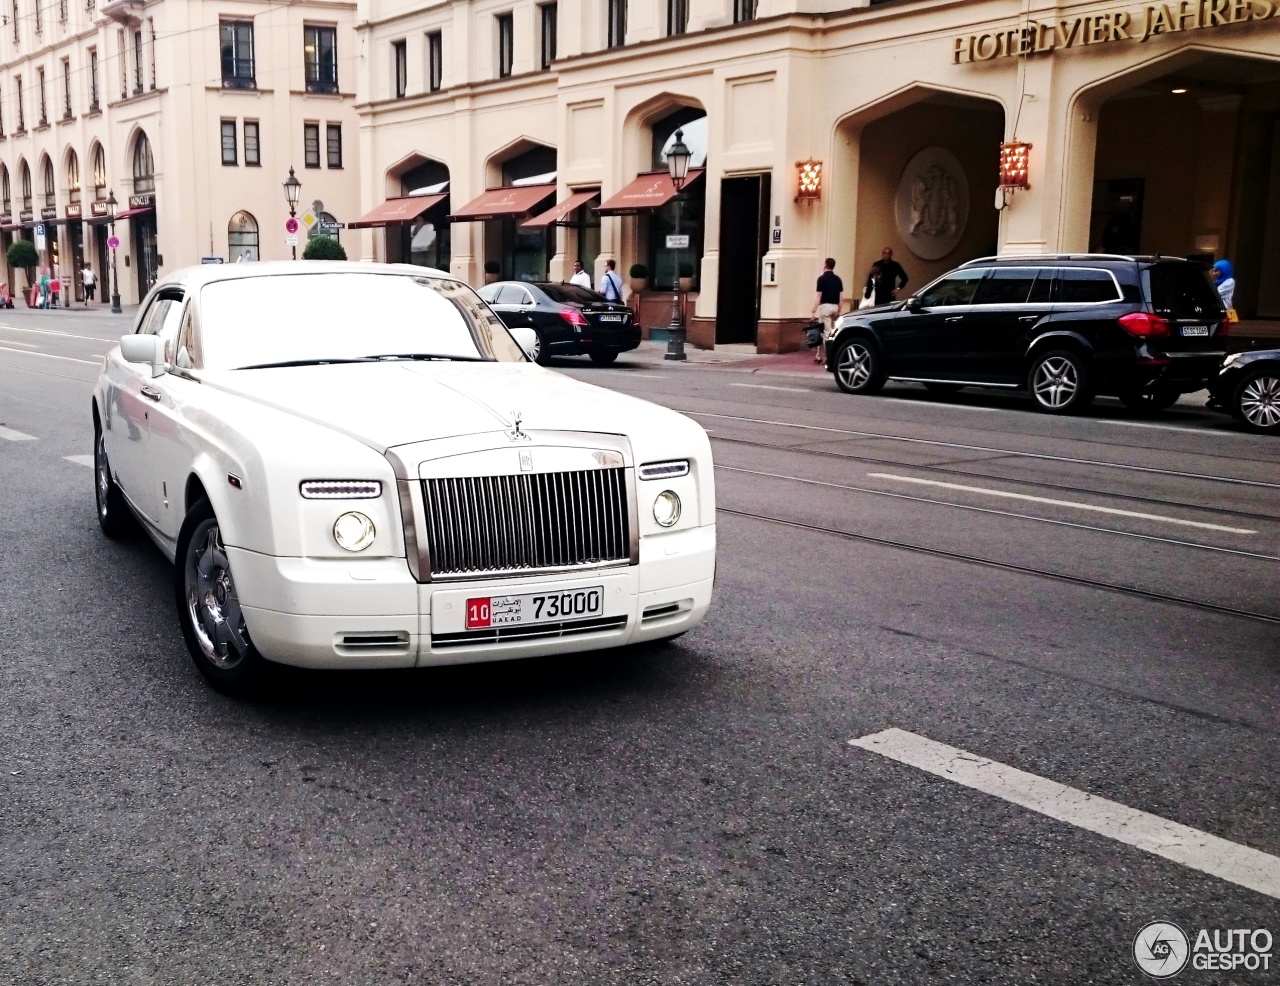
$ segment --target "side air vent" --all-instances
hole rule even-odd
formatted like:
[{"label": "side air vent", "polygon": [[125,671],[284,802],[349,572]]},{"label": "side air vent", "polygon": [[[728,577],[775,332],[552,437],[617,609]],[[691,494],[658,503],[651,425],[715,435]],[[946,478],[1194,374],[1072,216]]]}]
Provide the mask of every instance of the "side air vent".
[{"label": "side air vent", "polygon": [[395,632],[360,633],[339,634],[335,642],[335,651],[343,656],[374,655],[384,656],[407,654],[411,646],[409,633],[405,631]]},{"label": "side air vent", "polygon": [[646,608],[642,613],[641,622],[642,626],[661,621],[671,617],[680,615],[692,609],[693,599],[686,599],[674,602],[655,605]]}]

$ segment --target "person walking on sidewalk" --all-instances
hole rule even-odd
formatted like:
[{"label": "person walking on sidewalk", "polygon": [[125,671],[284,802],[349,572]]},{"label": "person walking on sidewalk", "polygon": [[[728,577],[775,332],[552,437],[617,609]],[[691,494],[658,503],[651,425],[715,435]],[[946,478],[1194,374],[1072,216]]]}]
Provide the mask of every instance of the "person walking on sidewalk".
[{"label": "person walking on sidewalk", "polygon": [[873,296],[875,305],[887,304],[896,299],[898,291],[908,284],[908,276],[904,268],[893,259],[893,250],[887,246],[882,250],[881,259],[873,264],[868,278],[867,289]]},{"label": "person walking on sidewalk", "polygon": [[85,297],[85,306],[89,307],[92,303],[94,299],[96,287],[96,275],[90,262],[86,262],[81,274]]},{"label": "person walking on sidewalk", "polygon": [[825,258],[823,272],[817,279],[812,315],[823,323],[823,340],[819,344],[815,352],[814,363],[821,363],[825,362],[825,341],[834,326],[835,320],[838,315],[843,287],[842,281],[834,272],[835,262],[834,258]]},{"label": "person walking on sidewalk", "polygon": [[623,302],[621,277],[616,273],[616,261],[611,258],[606,261],[606,268],[601,278],[598,291],[607,301],[619,304]]}]

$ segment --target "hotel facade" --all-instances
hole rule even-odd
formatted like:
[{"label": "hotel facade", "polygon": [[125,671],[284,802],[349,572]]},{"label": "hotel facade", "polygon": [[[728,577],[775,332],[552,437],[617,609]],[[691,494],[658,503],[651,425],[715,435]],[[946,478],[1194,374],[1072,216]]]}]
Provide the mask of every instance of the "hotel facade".
[{"label": "hotel facade", "polygon": [[[336,227],[355,215],[360,199],[355,171],[357,44],[354,28],[355,3],[318,0],[284,3],[267,0],[112,0],[8,0],[0,12],[0,249],[23,237],[36,244],[42,264],[60,273],[66,301],[84,300],[80,271],[86,261],[96,270],[99,302],[107,296],[111,228],[108,200],[114,196],[118,290],[124,304],[136,303],[162,273],[190,264],[290,257],[284,225],[289,212],[282,186],[292,166],[302,183],[299,213],[318,220],[301,230],[299,253],[309,233]],[[10,290],[26,293],[26,274],[7,268]]]},{"label": "hotel facade", "polygon": [[[477,285],[487,277],[565,279],[577,258],[598,277],[607,259],[648,269],[638,301],[644,326],[666,325],[675,279],[686,265],[694,280],[686,301],[691,342],[702,347],[746,342],[765,352],[797,348],[824,257],[832,256],[853,298],[885,245],[892,248],[916,287],[964,261],[983,255],[1053,251],[1136,252],[1234,260],[1237,272],[1236,304],[1246,318],[1280,318],[1280,3],[1275,0],[1181,0],[1171,3],[898,0],[851,7],[808,0],[482,0],[362,0],[357,4],[360,215],[349,238],[363,257],[444,266]],[[665,174],[665,153],[678,130],[695,155],[689,181],[678,199]]]}]

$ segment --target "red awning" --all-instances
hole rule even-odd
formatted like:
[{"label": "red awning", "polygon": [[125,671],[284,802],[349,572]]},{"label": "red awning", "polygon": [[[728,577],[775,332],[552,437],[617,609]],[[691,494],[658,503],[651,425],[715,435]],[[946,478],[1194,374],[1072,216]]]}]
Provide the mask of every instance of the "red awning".
[{"label": "red awning", "polygon": [[[599,215],[630,215],[657,210],[675,197],[677,192],[667,171],[656,171],[642,174],[596,209]],[[689,169],[684,188],[688,188],[703,177],[704,169]]]},{"label": "red awning", "polygon": [[543,228],[560,223],[574,211],[586,203],[599,197],[600,193],[599,189],[573,192],[570,196],[546,211],[522,223],[522,228]]},{"label": "red awning", "polygon": [[355,221],[348,224],[348,229],[361,228],[379,228],[392,224],[410,222],[415,220],[428,210],[447,198],[447,194],[435,194],[393,198],[383,202]]},{"label": "red awning", "polygon": [[552,184],[505,187],[488,190],[450,215],[450,222],[467,222],[524,216],[543,204],[555,193],[556,185]]},{"label": "red awning", "polygon": [[153,211],[154,207],[150,205],[141,207],[129,209],[122,212],[118,212],[115,217],[118,220],[124,219],[147,213]]}]

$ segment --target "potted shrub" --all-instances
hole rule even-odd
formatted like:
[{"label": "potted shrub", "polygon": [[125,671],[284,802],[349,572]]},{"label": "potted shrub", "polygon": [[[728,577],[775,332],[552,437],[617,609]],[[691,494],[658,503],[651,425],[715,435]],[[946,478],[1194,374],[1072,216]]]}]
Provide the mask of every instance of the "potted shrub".
[{"label": "potted shrub", "polygon": [[646,265],[639,263],[635,263],[629,268],[630,286],[632,292],[637,293],[643,292],[647,286],[647,279],[649,275],[648,269]]},{"label": "potted shrub", "polygon": [[679,285],[680,292],[687,292],[691,291],[693,287],[694,271],[693,265],[687,262],[683,262],[678,265]]},{"label": "potted shrub", "polygon": [[345,250],[337,240],[328,236],[316,236],[308,241],[302,255],[304,260],[348,260]]},{"label": "potted shrub", "polygon": [[490,260],[485,262],[484,267],[484,280],[486,284],[494,283],[500,279],[501,267],[497,261]]},{"label": "potted shrub", "polygon": [[24,269],[26,279],[26,290],[23,292],[30,306],[30,299],[31,289],[35,281],[33,270],[39,262],[39,257],[32,242],[25,239],[16,239],[9,247],[7,253],[7,261],[11,267]]}]

